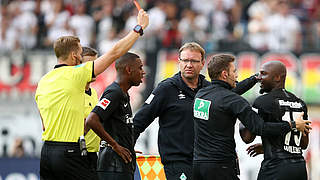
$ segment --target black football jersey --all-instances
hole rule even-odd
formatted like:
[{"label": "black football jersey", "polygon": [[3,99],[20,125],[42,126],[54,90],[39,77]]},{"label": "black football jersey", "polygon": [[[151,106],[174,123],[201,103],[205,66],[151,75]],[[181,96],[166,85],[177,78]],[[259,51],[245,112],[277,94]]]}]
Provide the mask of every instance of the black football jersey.
[{"label": "black football jersey", "polygon": [[[133,121],[132,110],[130,104],[130,99],[128,94],[123,92],[118,83],[115,82],[108,86],[101,97],[99,102],[92,111],[96,113],[99,117],[102,123],[104,128],[117,143],[122,146],[130,150],[132,157],[132,162],[130,166],[126,166],[129,171],[134,171],[135,165],[134,139],[133,132]],[[117,158],[121,158],[120,156]]]},{"label": "black football jersey", "polygon": [[[300,112],[304,112],[304,116],[303,119],[308,120],[307,108],[306,104],[300,99],[293,94],[289,92],[284,89],[280,89],[269,92],[269,93],[261,96],[256,99],[252,107],[258,109],[258,114],[262,117],[265,122],[270,122],[293,121]],[[264,148],[264,159],[279,158],[284,159],[298,157],[302,157],[302,150],[300,144],[302,136],[302,132],[295,130],[291,130],[291,131],[282,136],[272,136],[268,137],[262,136],[262,141]]]}]

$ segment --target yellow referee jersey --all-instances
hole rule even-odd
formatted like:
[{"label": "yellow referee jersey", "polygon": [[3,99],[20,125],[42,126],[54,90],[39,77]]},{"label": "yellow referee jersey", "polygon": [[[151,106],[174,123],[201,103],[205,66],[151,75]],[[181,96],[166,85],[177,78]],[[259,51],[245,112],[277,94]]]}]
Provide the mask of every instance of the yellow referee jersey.
[{"label": "yellow referee jersey", "polygon": [[42,140],[46,141],[69,142],[77,142],[79,137],[84,134],[84,119],[85,103],[84,105],[85,97],[85,87],[87,83],[91,81],[93,72],[93,61],[75,66],[63,66],[52,70],[42,77],[38,84],[35,96],[36,102],[44,123],[45,130],[42,134]]},{"label": "yellow referee jersey", "polygon": [[[96,135],[96,134],[93,130],[89,130],[85,137],[87,148],[88,152],[97,152],[99,151],[100,137]],[[98,102],[98,98],[97,93],[94,88],[90,88],[91,90],[91,95],[85,93],[85,116],[83,117],[87,117]]]}]

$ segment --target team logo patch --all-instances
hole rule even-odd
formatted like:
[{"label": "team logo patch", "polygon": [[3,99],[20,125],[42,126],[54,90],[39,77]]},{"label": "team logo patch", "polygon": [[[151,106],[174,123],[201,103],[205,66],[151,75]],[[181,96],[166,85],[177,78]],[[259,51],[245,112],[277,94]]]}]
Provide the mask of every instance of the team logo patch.
[{"label": "team logo patch", "polygon": [[105,110],[107,107],[111,102],[111,101],[105,98],[104,98],[102,99],[101,99],[97,105],[98,106]]},{"label": "team logo patch", "polygon": [[194,104],[194,117],[197,118],[205,120],[208,120],[209,118],[209,108],[210,110],[211,101],[206,100],[198,98],[196,98]]},{"label": "team logo patch", "polygon": [[185,99],[186,98],[184,94],[183,95],[182,91],[178,92],[180,93],[178,96],[179,99]]},{"label": "team logo patch", "polygon": [[187,177],[183,172],[180,177],[180,180],[187,180]]}]

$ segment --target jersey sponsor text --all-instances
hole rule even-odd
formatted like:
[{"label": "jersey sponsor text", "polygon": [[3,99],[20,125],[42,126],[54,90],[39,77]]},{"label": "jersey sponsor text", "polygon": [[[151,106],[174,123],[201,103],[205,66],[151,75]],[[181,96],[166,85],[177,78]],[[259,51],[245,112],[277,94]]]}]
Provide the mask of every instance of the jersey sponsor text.
[{"label": "jersey sponsor text", "polygon": [[282,106],[288,106],[292,108],[302,108],[302,105],[300,103],[296,102],[292,102],[283,100],[279,100],[279,105]]},{"label": "jersey sponsor text", "polygon": [[194,104],[194,117],[205,120],[208,120],[209,118],[209,110],[211,103],[211,101],[206,100],[198,98],[196,98]]}]

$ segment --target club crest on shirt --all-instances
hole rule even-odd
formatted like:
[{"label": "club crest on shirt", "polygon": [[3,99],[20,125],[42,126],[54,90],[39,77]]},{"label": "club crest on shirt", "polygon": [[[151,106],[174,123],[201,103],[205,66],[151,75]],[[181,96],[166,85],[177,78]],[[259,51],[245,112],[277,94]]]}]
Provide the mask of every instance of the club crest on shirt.
[{"label": "club crest on shirt", "polygon": [[179,91],[180,94],[178,94],[178,98],[181,99],[185,99],[186,98],[184,94],[183,95],[182,91]]},{"label": "club crest on shirt", "polygon": [[111,101],[105,98],[104,98],[102,99],[101,99],[97,105],[98,106],[105,110],[107,107],[111,102]]},{"label": "club crest on shirt", "polygon": [[187,177],[183,172],[180,177],[180,180],[187,180]]},{"label": "club crest on shirt", "polygon": [[196,98],[194,104],[194,108],[193,113],[194,111],[194,117],[197,118],[205,120],[208,120],[209,118],[209,111],[211,103],[211,101],[206,100],[198,98]]}]

